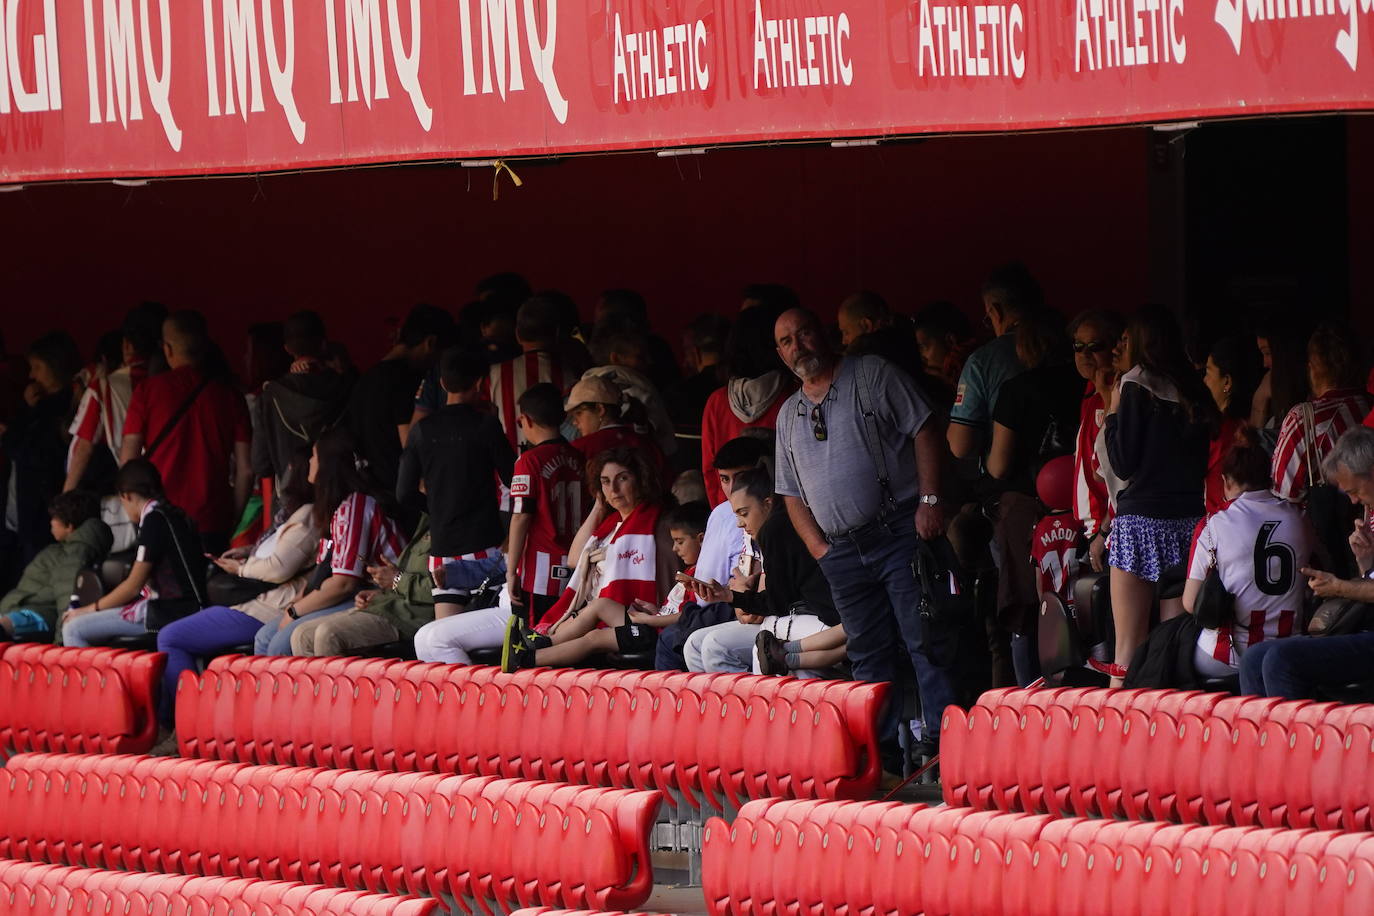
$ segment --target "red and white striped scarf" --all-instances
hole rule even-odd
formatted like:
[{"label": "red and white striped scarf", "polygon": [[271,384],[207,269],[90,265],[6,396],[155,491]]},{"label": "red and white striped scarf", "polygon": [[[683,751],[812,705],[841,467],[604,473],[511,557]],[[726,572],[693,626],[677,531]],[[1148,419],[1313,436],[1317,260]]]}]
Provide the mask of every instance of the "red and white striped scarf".
[{"label": "red and white striped scarf", "polygon": [[[584,551],[605,547],[605,557],[601,562],[596,597],[609,599],[628,607],[636,600],[642,599],[658,607],[661,601],[657,580],[657,545],[656,534],[662,507],[647,502],[642,502],[624,519],[614,512],[598,526]],[[560,598],[540,622],[540,626],[555,624],[570,608],[577,595],[583,574],[584,564],[578,563],[577,568]]]}]

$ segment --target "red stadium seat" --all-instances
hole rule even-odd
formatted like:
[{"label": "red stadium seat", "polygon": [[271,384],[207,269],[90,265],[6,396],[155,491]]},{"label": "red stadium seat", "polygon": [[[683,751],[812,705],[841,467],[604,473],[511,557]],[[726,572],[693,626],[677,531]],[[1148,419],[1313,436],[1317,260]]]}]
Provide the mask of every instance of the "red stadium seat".
[{"label": "red stadium seat", "polygon": [[74,648],[34,644],[0,644],[0,745],[19,751],[122,753],[146,751],[156,738],[155,693],[166,659],[161,653],[120,651],[106,648]]},{"label": "red stadium seat", "polygon": [[[428,893],[439,883],[458,896],[505,901],[588,906],[633,906],[648,898],[653,884],[647,844],[659,802],[658,793],[471,777],[254,766],[172,758],[66,756],[29,754],[12,757],[0,786],[0,836],[7,837],[8,855],[134,870],[183,869],[224,877],[270,879],[297,877],[372,892]],[[425,838],[424,849],[402,839],[411,829]],[[559,850],[551,862],[538,861],[535,850]],[[523,863],[531,872],[511,872],[512,863]],[[72,797],[87,800],[73,811]]]},{"label": "red stadium seat", "polygon": [[0,862],[0,906],[6,913],[33,916],[61,916],[74,912],[133,914],[228,914],[232,916],[257,916],[268,913],[289,916],[427,916],[438,911],[439,900],[410,897],[375,895],[344,890],[282,882],[255,881],[236,878],[188,876],[107,871],[22,862]]},{"label": "red stadium seat", "polygon": [[897,809],[879,802],[750,802],[731,825],[716,817],[708,823],[703,858],[703,887],[711,916],[818,916],[885,916],[911,913],[992,916],[1210,916],[1223,912],[1247,916],[1368,913],[1374,898],[1374,836],[1366,834],[1332,852],[1316,855],[1318,834],[1304,831],[1175,826],[1158,823],[1050,818],[914,806],[906,823],[889,818]]},{"label": "red stadium seat", "polygon": [[[508,676],[488,667],[434,665],[383,660],[297,659],[227,657],[213,660],[199,685],[193,674],[182,675],[187,703],[178,705],[182,754],[266,763],[430,770],[566,780],[586,784],[664,789],[671,801],[720,810],[761,796],[834,797],[866,796],[877,786],[881,771],[876,725],[887,685],[825,682],[746,675],[722,677],[656,672],[535,669]],[[644,736],[651,733],[667,740],[646,744]]]}]

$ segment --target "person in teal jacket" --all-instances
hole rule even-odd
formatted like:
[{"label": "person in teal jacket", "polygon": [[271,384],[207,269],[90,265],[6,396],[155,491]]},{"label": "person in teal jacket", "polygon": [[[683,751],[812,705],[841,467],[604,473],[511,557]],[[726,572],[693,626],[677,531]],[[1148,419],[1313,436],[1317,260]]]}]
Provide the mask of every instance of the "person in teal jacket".
[{"label": "person in teal jacket", "polygon": [[26,641],[51,641],[59,613],[69,605],[77,575],[83,569],[101,562],[107,555],[113,542],[113,534],[100,517],[100,502],[94,495],[79,491],[69,491],[54,498],[49,507],[51,531],[56,542],[40,551],[25,569],[17,586],[0,600],[0,628],[5,638]]}]

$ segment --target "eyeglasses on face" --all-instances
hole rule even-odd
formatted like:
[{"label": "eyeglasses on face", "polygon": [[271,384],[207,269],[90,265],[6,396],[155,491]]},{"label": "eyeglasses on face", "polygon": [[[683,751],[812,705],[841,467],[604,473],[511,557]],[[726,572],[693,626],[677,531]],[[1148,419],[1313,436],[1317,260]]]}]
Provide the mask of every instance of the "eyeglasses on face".
[{"label": "eyeglasses on face", "polygon": [[1099,341],[1088,341],[1086,342],[1076,341],[1072,344],[1074,353],[1086,353],[1091,355],[1111,349],[1111,345],[1105,342]]}]

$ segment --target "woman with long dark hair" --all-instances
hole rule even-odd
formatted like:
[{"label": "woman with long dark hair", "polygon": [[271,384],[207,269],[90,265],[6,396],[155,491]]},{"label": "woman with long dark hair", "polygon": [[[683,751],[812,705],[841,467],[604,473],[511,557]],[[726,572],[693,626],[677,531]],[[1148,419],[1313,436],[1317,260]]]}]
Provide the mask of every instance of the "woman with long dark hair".
[{"label": "woman with long dark hair", "polygon": [[[618,448],[599,453],[588,462],[586,470],[588,489],[597,495],[595,504],[573,539],[568,555],[575,571],[561,597],[539,624],[553,630],[570,622],[580,636],[588,620],[617,619],[611,612],[618,609],[621,621],[637,599],[657,604],[670,587],[672,572],[671,541],[660,522],[663,512],[659,494],[663,493],[655,463],[647,459],[642,449]],[[533,650],[553,644],[551,638],[531,634],[511,611],[508,592],[498,607],[467,612],[437,620],[420,629],[415,638],[416,655],[421,661],[469,663],[472,650],[500,647],[504,640],[512,644],[503,661],[514,664],[518,657],[532,657]]]},{"label": "woman with long dark hair", "polygon": [[1248,425],[1252,402],[1261,371],[1259,353],[1246,339],[1234,336],[1221,339],[1213,345],[1205,364],[1204,381],[1221,415],[1219,431],[1210,448],[1205,493],[1206,510],[1209,515],[1221,511],[1229,501],[1225,495],[1222,466],[1240,431]]},{"label": "woman with long dark hair", "polygon": [[[236,549],[210,559],[227,577],[233,577],[245,595],[238,598],[217,598],[209,588],[210,601],[223,601],[169,624],[158,633],[158,649],[167,655],[160,715],[165,728],[174,727],[174,704],[179,674],[194,667],[196,658],[210,656],[229,647],[251,643],[264,624],[277,622],[284,611],[305,594],[308,570],[314,565],[321,530],[315,519],[313,486],[308,482],[309,451],[303,449],[290,465],[287,484],[279,492],[286,520],[266,534],[252,547]],[[229,601],[239,602],[227,607]]]},{"label": "woman with long dark hair", "polygon": [[[1108,459],[1116,476],[1128,482],[1119,493],[1110,542],[1111,593],[1116,632],[1116,662],[1109,672],[1118,687],[1133,653],[1144,640],[1161,572],[1185,561],[1192,533],[1204,514],[1204,484],[1210,445],[1220,429],[1220,414],[1213,399],[1186,355],[1181,329],[1173,313],[1160,306],[1146,306],[1131,319],[1118,347],[1124,372],[1112,391],[1103,397],[1108,400],[1104,431]],[[1164,611],[1165,618],[1181,611],[1181,607]]]},{"label": "woman with long dark hair", "polygon": [[1183,601],[1189,613],[1199,613],[1198,600],[1209,573],[1215,569],[1226,592],[1235,597],[1233,613],[1227,618],[1211,622],[1200,632],[1194,656],[1195,669],[1206,678],[1222,678],[1236,674],[1247,650],[1265,641],[1299,635],[1310,591],[1300,570],[1311,565],[1319,551],[1315,530],[1300,508],[1273,494],[1269,457],[1263,449],[1257,431],[1243,427],[1227,452],[1221,469],[1228,506],[1210,517],[1199,531],[1193,547]]},{"label": "woman with long dark hair", "polygon": [[396,562],[406,542],[397,519],[395,500],[372,478],[357,451],[355,439],[347,429],[336,428],[322,435],[312,451],[308,479],[315,489],[311,523],[323,534],[316,556],[316,570],[304,594],[285,609],[279,620],[267,622],[258,631],[254,640],[256,654],[289,655],[291,634],[300,621],[354,608],[354,595],[368,583],[368,568]]},{"label": "woman with long dark hair", "polygon": [[1252,396],[1250,425],[1267,432],[1261,436],[1271,446],[1277,437],[1280,426],[1291,409],[1308,398],[1309,392],[1305,345],[1309,331],[1290,318],[1275,316],[1259,324],[1255,331],[1255,346],[1261,358],[1263,373]]}]

